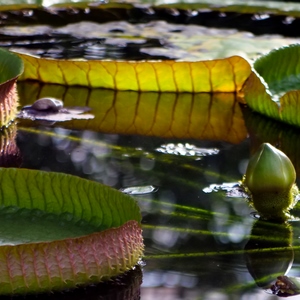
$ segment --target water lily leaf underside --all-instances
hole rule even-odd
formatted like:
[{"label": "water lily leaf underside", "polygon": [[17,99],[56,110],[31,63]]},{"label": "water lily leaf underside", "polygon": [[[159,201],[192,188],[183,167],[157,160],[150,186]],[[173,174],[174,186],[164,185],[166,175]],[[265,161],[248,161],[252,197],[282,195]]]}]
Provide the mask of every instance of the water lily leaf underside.
[{"label": "water lily leaf underside", "polygon": [[208,61],[188,62],[180,62],[171,60],[167,61],[107,61],[95,60],[91,61],[69,60],[59,60],[40,58],[24,54],[17,54],[23,59],[25,70],[19,80],[38,80],[47,83],[87,86],[93,88],[104,88],[118,90],[149,91],[160,92],[190,92],[194,93],[203,92],[239,92],[243,84],[250,74],[251,68],[248,62],[244,59],[238,56]]},{"label": "water lily leaf underside", "polygon": [[142,253],[143,243],[140,225],[141,218],[138,206],[132,198],[106,186],[76,177],[64,174],[22,169],[0,169],[0,179],[1,183],[0,204],[1,208],[14,207],[36,211],[41,211],[58,215],[72,215],[75,220],[84,221],[100,229],[92,234],[58,240],[0,246],[0,294],[24,293],[63,289],[75,286],[79,284],[86,284],[101,281],[124,272],[136,264]]}]

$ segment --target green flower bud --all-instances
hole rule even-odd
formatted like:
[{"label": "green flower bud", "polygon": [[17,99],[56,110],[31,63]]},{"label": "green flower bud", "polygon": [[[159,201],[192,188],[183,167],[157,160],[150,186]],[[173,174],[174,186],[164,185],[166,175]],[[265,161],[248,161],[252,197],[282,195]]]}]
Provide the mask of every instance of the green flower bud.
[{"label": "green flower bud", "polygon": [[261,216],[266,219],[283,220],[287,219],[289,210],[295,205],[295,197],[299,191],[295,183],[296,177],[296,173],[293,165],[289,158],[281,151],[267,143],[263,143],[258,150],[249,161],[244,180],[244,183],[252,195],[252,204]]},{"label": "green flower bud", "polygon": [[265,143],[260,146],[259,150],[255,153],[249,161],[246,173],[245,183],[248,188],[253,194],[273,192],[280,192],[285,190],[289,190],[295,182],[296,178],[296,173],[293,165],[289,158],[281,151],[277,149],[268,143]]}]

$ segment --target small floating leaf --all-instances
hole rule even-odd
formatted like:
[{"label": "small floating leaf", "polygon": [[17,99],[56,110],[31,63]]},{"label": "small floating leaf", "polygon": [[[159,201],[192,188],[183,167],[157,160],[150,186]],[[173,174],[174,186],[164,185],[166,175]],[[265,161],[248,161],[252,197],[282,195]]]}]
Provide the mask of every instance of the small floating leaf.
[{"label": "small floating leaf", "polygon": [[287,47],[282,47],[278,49],[275,49],[263,56],[262,56],[255,61],[254,66],[255,70],[262,76],[267,83],[270,90],[272,94],[281,93],[286,91],[295,90],[299,88],[300,80],[299,76],[300,74],[300,66],[298,60],[300,53],[300,44],[295,44]]},{"label": "small floating leaf", "polygon": [[[63,289],[73,287],[79,284],[95,283],[123,273],[131,268],[138,262],[143,250],[143,242],[140,225],[141,216],[136,202],[128,196],[101,184],[72,176],[58,173],[50,173],[32,170],[20,169],[0,169],[0,207],[8,212],[18,212],[20,220],[31,217],[44,216],[53,215],[54,219],[60,218],[66,222],[76,222],[79,227],[82,222],[88,226],[87,234],[79,233],[77,237],[69,233],[70,237],[64,238],[58,233],[57,240],[49,238],[46,232],[42,241],[32,240],[27,232],[28,241],[24,244],[24,236],[21,241],[17,242],[12,228],[11,245],[0,246],[0,294],[15,294]],[[10,244],[7,233],[5,237],[6,244]],[[20,227],[16,226],[17,233],[20,237]],[[58,223],[52,229],[57,232]],[[89,232],[94,227],[94,233]],[[69,230],[64,230],[66,234]]]},{"label": "small floating leaf", "polygon": [[37,80],[47,83],[51,83],[67,85],[76,85],[117,90],[149,91],[160,92],[189,92],[193,93],[206,92],[239,92],[251,71],[251,68],[248,62],[240,56],[234,56],[224,59],[218,59],[209,61],[187,62],[182,62],[170,60],[166,61],[120,61],[98,60],[89,61],[77,60],[58,60],[42,58],[24,54],[18,53],[24,62],[25,70],[20,80]]}]

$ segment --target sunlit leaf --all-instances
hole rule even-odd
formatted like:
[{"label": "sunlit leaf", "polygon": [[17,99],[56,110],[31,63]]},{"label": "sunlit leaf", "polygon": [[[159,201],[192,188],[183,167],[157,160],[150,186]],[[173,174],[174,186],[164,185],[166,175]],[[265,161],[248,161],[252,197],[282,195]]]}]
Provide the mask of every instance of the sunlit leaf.
[{"label": "sunlit leaf", "polygon": [[288,91],[297,89],[299,86],[300,80],[299,76],[300,72],[300,65],[298,60],[300,53],[300,45],[295,44],[287,47],[283,47],[272,51],[266,55],[262,56],[254,62],[254,66],[255,70],[262,76],[267,83],[270,90],[272,94],[279,94]]},{"label": "sunlit leaf", "polygon": [[[95,119],[74,121],[65,123],[64,127],[75,129],[88,129],[102,132],[124,134],[133,134],[173,138],[190,138],[197,139],[222,140],[237,143],[243,140],[247,134],[241,110],[235,94],[231,93],[196,93],[158,93],[154,92],[140,93],[129,91],[116,92],[108,90],[96,89],[90,90],[86,88],[44,85],[41,90],[39,84],[22,82],[18,85],[21,100],[23,105],[28,104],[40,97],[52,96],[64,100],[64,106],[87,106],[91,108],[91,113],[95,115]],[[22,126],[26,125],[26,121],[21,122]]]},{"label": "sunlit leaf", "polygon": [[300,107],[300,91],[298,90],[299,86],[300,66],[299,61],[300,45],[293,45],[288,47],[284,47],[273,51],[257,60],[254,65],[257,72],[251,74],[244,87],[245,99],[250,108],[267,116],[284,122],[293,125],[300,126],[300,119],[299,115]]},{"label": "sunlit leaf", "polygon": [[273,101],[271,95],[267,90],[267,85],[261,77],[253,71],[247,80],[245,85],[243,89],[246,101],[250,108],[257,112],[264,114],[269,117],[280,120],[279,112],[279,108],[276,102]]},{"label": "sunlit leaf", "polygon": [[68,175],[21,169],[0,169],[1,191],[0,196],[1,218],[3,222],[1,229],[8,228],[1,233],[0,260],[0,294],[23,293],[28,292],[63,289],[81,284],[86,284],[101,281],[124,272],[136,264],[142,253],[143,245],[140,224],[141,217],[137,204],[130,197],[103,185]]},{"label": "sunlit leaf", "polygon": [[0,127],[5,126],[14,119],[16,115],[16,111],[18,103],[18,98],[16,92],[16,81],[18,77],[23,71],[23,64],[21,59],[16,55],[1,48],[0,49],[0,103],[1,107],[0,112]]},{"label": "sunlit leaf", "polygon": [[210,61],[188,62],[166,61],[145,61],[141,62],[127,61],[101,61],[57,60],[40,58],[24,54],[18,54],[24,62],[25,70],[19,80],[37,80],[48,83],[86,86],[96,88],[104,88],[118,90],[151,91],[160,92],[236,92],[240,90],[244,82],[250,74],[251,69],[249,63],[241,57],[236,56],[224,59]]}]

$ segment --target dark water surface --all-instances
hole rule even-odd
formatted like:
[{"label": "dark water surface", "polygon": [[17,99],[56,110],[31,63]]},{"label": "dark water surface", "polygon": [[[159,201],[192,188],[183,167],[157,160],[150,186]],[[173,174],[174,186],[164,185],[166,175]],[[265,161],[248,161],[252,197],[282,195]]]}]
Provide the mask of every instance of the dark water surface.
[{"label": "dark water surface", "polygon": [[[84,120],[55,123],[47,123],[18,120],[14,128],[17,137],[10,142],[17,145],[16,156],[8,162],[8,166],[66,173],[97,181],[131,194],[139,203],[143,218],[142,222],[145,245],[145,256],[140,266],[116,282],[59,293],[26,297],[32,299],[113,299],[172,300],[183,299],[187,300],[278,299],[265,291],[275,280],[277,276],[285,274],[296,277],[300,275],[299,236],[299,222],[293,222],[289,225],[270,226],[255,219],[247,202],[237,187],[245,171],[249,157],[262,142],[269,142],[283,150],[292,160],[299,175],[300,138],[298,131],[253,114],[235,102],[235,96],[213,95],[186,96],[178,97],[170,94],[166,97],[152,93],[147,94],[121,93],[100,90],[94,91],[83,88],[68,89],[63,87],[57,90],[52,86],[18,82],[20,106],[32,103],[41,96],[56,97],[60,95],[66,106],[76,105],[89,106],[96,119],[89,122]],[[158,116],[156,124],[161,130],[147,130],[149,112],[145,108],[132,123],[128,120],[131,112],[154,100],[158,103],[171,103],[156,111]],[[128,58],[126,49],[121,49],[117,58]],[[187,126],[186,114],[183,109],[194,112]],[[157,45],[158,40],[151,40],[149,46]],[[229,108],[221,106],[222,100],[229,104]],[[114,54],[106,48],[105,56]],[[259,248],[265,249],[260,253],[254,252]],[[208,122],[199,122],[208,116]],[[267,250],[273,247],[281,251]],[[299,208],[294,215],[299,216]],[[169,113],[172,109],[178,113]],[[300,299],[298,295],[292,299]]]},{"label": "dark water surface", "polygon": [[[18,125],[17,143],[20,153],[20,167],[27,168],[68,173],[109,185],[117,189],[129,192],[136,198],[141,208],[143,217],[143,231],[145,242],[145,254],[142,278],[141,299],[253,299],[274,299],[261,288],[274,281],[278,275],[285,273],[293,262],[293,267],[289,272],[289,276],[299,276],[299,257],[297,249],[299,231],[297,222],[292,223],[292,227],[280,227],[276,236],[284,242],[275,246],[284,247],[295,244],[294,259],[290,249],[280,257],[273,253],[274,260],[270,259],[272,251],[265,256],[253,256],[244,249],[255,249],[257,244],[251,235],[260,235],[265,244],[260,246],[268,248],[275,245],[267,240],[274,235],[274,228],[263,228],[251,214],[252,210],[237,189],[232,189],[243,176],[250,154],[261,141],[272,139],[277,146],[276,136],[280,133],[280,125],[251,114],[247,118],[247,125],[253,123],[270,129],[265,137],[263,130],[256,132],[255,126],[250,128],[250,138],[246,137],[236,144],[223,141],[179,138],[163,138],[151,136],[128,135],[89,130],[72,130],[67,123],[58,123],[47,126],[21,120]],[[297,152],[289,146],[289,141],[297,136],[297,132],[290,128],[284,128],[287,138],[280,146]],[[251,274],[257,274],[271,275],[271,279],[257,285]],[[86,290],[79,289],[81,299],[89,299],[84,297]],[[102,289],[95,289],[91,291],[100,297]],[[54,296],[66,299],[71,295],[67,293],[64,297],[60,294]],[[297,154],[294,152],[293,160],[296,165]],[[263,271],[257,270],[257,265],[263,266]]]}]

